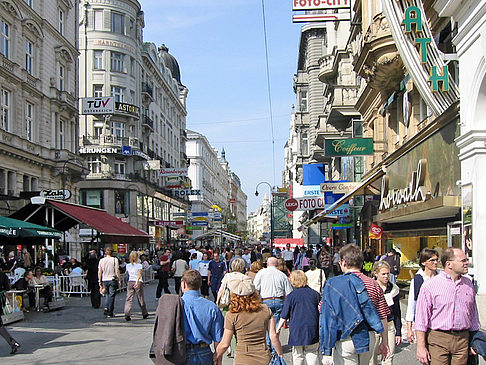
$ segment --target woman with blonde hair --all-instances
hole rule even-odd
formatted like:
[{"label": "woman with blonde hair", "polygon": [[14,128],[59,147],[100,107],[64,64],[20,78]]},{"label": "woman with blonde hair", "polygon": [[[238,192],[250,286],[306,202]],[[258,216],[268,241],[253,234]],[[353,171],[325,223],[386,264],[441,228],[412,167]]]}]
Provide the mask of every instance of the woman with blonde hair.
[{"label": "woman with blonde hair", "polygon": [[[384,293],[385,299],[390,310],[390,314],[387,318],[388,324],[388,344],[390,352],[390,356],[385,361],[381,361],[381,364],[385,365],[389,365],[393,364],[393,359],[396,346],[400,345],[401,341],[401,330],[402,326],[401,319],[401,312],[399,298],[399,290],[398,286],[390,281],[390,272],[391,268],[388,262],[384,261],[378,261],[373,266],[372,273]],[[381,335],[376,334],[376,340],[371,363],[374,365],[378,363],[377,359],[379,346],[380,346]]]},{"label": "woman with blonde hair", "polygon": [[226,315],[223,337],[216,350],[214,357],[214,361],[219,361],[224,353],[230,345],[233,334],[237,337],[237,342],[235,354],[234,365],[267,365],[271,359],[271,355],[270,350],[266,342],[266,334],[268,333],[272,344],[279,356],[283,356],[283,352],[281,344],[275,329],[275,320],[271,311],[262,301],[259,294],[256,290],[251,279],[247,275],[232,277],[228,282],[228,286],[231,298],[229,307],[229,311]]},{"label": "woman with blonde hair", "polygon": [[318,307],[320,300],[320,294],[316,291],[307,285],[307,277],[303,271],[299,270],[295,270],[290,275],[290,281],[294,289],[287,297],[280,315],[280,320],[276,331],[277,335],[288,319],[289,323],[289,334],[288,345],[292,347],[293,365],[302,365],[305,363],[308,365],[316,365],[320,363],[319,350],[319,311]]},{"label": "woman with blonde hair", "polygon": [[281,271],[288,277],[290,276],[290,271],[287,266],[284,259],[282,258],[277,258],[277,269]]},{"label": "woman with blonde hair", "polygon": [[259,271],[263,268],[263,265],[261,261],[260,260],[256,260],[258,261],[255,261],[251,264],[250,269],[246,274],[248,276],[253,280],[258,272]]},{"label": "woman with blonde hair", "polygon": [[148,317],[148,312],[145,305],[143,287],[142,273],[143,265],[138,263],[139,254],[135,251],[132,251],[129,256],[130,263],[126,265],[126,271],[129,276],[127,286],[127,293],[125,305],[124,310],[125,320],[130,322],[131,318],[131,311],[133,303],[134,295],[136,294],[138,302],[140,306],[142,313],[143,320]]}]

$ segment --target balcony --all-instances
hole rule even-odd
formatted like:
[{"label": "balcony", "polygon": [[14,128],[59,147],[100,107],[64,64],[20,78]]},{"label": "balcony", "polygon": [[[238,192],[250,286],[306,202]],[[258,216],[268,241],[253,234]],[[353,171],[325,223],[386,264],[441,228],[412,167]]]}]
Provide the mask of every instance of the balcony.
[{"label": "balcony", "polygon": [[152,86],[146,82],[142,82],[142,103],[146,105],[148,105],[152,102],[154,101],[153,90]]},{"label": "balcony", "polygon": [[154,130],[154,123],[152,119],[148,116],[147,115],[143,115],[142,118],[142,126],[144,129],[148,129],[151,132],[155,131]]},{"label": "balcony", "polygon": [[139,148],[140,147],[139,140],[138,138],[134,137],[129,137],[128,141],[128,145],[135,148]]},{"label": "balcony", "polygon": [[15,68],[16,64],[1,54],[0,53],[1,64],[2,68],[6,69],[8,72],[13,73]]},{"label": "balcony", "polygon": [[324,56],[318,60],[318,63],[320,67],[319,73],[318,77],[321,82],[326,83],[327,81],[335,76],[337,69],[336,65],[335,64],[336,57],[333,51],[333,54],[331,54]]},{"label": "balcony", "polygon": [[373,21],[363,36],[363,46],[360,54],[355,64],[355,71],[366,80],[369,87],[387,94],[390,90],[394,90],[404,76],[404,66],[397,49],[387,20],[384,14],[380,13],[373,18]]}]

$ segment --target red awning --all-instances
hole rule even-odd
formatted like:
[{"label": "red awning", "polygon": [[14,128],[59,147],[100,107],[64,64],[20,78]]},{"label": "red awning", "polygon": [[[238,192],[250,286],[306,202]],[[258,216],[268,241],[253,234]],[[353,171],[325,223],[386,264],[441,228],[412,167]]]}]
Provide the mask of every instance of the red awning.
[{"label": "red awning", "polygon": [[286,246],[288,243],[293,250],[296,246],[303,246],[305,241],[301,238],[276,238],[275,237],[273,246],[276,247],[282,248],[286,248]]},{"label": "red awning", "polygon": [[29,204],[12,215],[20,219],[35,222],[40,221],[45,223],[45,209],[50,208],[54,208],[54,228],[64,231],[80,223],[84,223],[99,232],[101,241],[105,243],[129,243],[134,244],[138,243],[143,244],[149,243],[150,236],[130,225],[111,215],[104,210],[94,208],[55,200],[46,199],[43,205]]}]

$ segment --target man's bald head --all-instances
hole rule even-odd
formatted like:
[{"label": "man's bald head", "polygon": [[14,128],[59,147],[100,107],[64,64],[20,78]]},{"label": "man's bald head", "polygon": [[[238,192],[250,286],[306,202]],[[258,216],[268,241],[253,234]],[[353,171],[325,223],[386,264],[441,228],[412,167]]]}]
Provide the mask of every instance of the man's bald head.
[{"label": "man's bald head", "polygon": [[273,257],[269,257],[267,261],[267,266],[277,266],[278,262],[277,258]]}]

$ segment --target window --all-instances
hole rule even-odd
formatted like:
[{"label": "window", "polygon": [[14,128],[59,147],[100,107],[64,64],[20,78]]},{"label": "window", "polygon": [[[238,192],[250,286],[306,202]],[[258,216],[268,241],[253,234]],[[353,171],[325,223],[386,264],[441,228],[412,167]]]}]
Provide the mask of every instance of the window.
[{"label": "window", "polygon": [[123,35],[125,34],[125,24],[124,15],[119,13],[113,12],[111,14],[111,31],[115,33],[117,33]]},{"label": "window", "polygon": [[27,103],[25,112],[26,118],[25,116],[26,139],[32,142],[33,140],[33,135],[34,115],[34,106],[33,104]]},{"label": "window", "polygon": [[59,83],[58,87],[60,91],[64,91],[65,89],[65,67],[62,65],[60,65],[59,68]]},{"label": "window", "polygon": [[112,125],[112,135],[113,135],[118,138],[120,138],[124,137],[125,133],[125,127],[124,123],[120,122],[113,122]]},{"label": "window", "polygon": [[0,128],[6,131],[9,131],[10,111],[10,92],[6,90],[2,89],[1,92],[1,111]]},{"label": "window", "polygon": [[309,153],[308,136],[308,134],[307,133],[303,133],[301,137],[301,154],[304,155],[308,155]]},{"label": "window", "polygon": [[114,173],[117,175],[125,175],[125,162],[123,161],[115,161],[114,166]]},{"label": "window", "polygon": [[58,12],[58,30],[60,34],[64,35],[65,17],[64,11],[61,9],[59,9]]},{"label": "window", "polygon": [[92,156],[88,157],[88,167],[91,173],[100,173],[102,172],[101,165],[102,165],[101,158],[100,156]]},{"label": "window", "polygon": [[32,75],[33,73],[33,43],[27,40],[25,43],[26,48],[25,61],[25,68],[28,73]]},{"label": "window", "polygon": [[65,137],[65,122],[62,120],[60,120],[59,123],[58,136],[59,134],[58,145],[58,149],[64,149]]},{"label": "window", "polygon": [[99,9],[95,9],[94,11],[94,15],[93,20],[94,18],[94,22],[93,26],[94,30],[103,30],[103,10]]},{"label": "window", "polygon": [[8,24],[2,20],[0,26],[0,53],[7,58],[9,58],[9,54],[10,34],[10,28],[9,24]]},{"label": "window", "polygon": [[93,96],[96,97],[102,97],[103,95],[103,85],[93,85]]},{"label": "window", "polygon": [[115,99],[116,102],[123,102],[124,100],[123,92],[123,88],[115,86],[112,86],[111,93],[111,94]]},{"label": "window", "polygon": [[307,103],[307,91],[305,90],[301,90],[299,94],[300,100],[300,109],[298,109],[302,112],[307,112],[308,108]]},{"label": "window", "polygon": [[99,50],[95,50],[94,53],[93,67],[95,70],[99,70],[103,69],[103,51]]},{"label": "window", "polygon": [[129,21],[129,35],[132,37],[134,37],[134,21],[135,20],[131,19]]},{"label": "window", "polygon": [[123,67],[124,55],[120,53],[116,52],[111,52],[111,71],[122,72],[123,72]]}]

